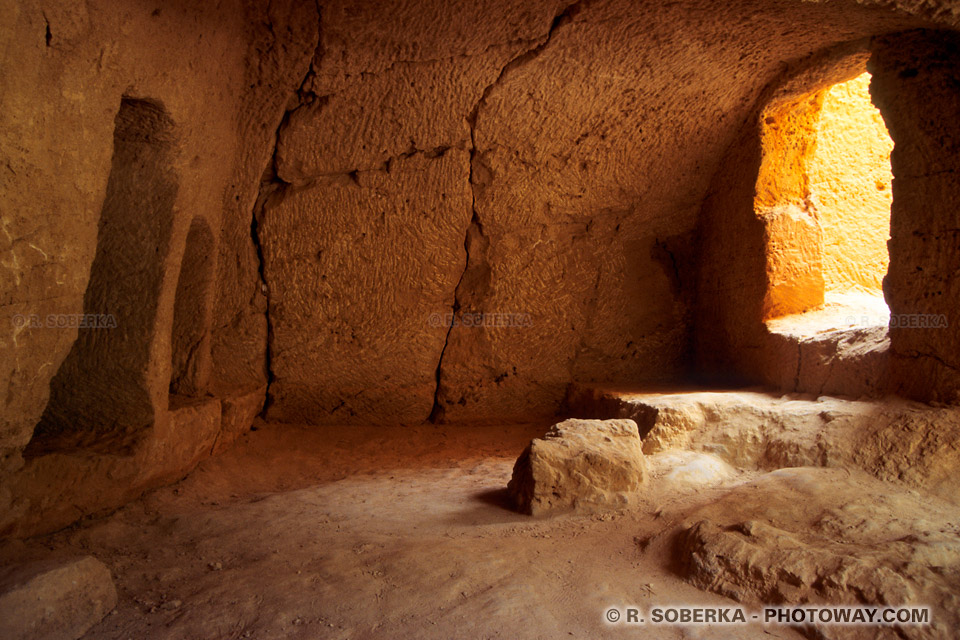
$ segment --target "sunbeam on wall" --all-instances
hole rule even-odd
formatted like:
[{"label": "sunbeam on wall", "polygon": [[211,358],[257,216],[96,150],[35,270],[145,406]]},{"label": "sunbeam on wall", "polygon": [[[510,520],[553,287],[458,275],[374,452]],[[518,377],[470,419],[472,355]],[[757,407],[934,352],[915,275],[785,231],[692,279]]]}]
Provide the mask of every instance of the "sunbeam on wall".
[{"label": "sunbeam on wall", "polygon": [[857,292],[880,295],[882,280],[887,271],[889,260],[887,247],[890,225],[890,210],[892,201],[890,156],[893,146],[880,112],[871,101],[869,90],[870,74],[864,73],[853,80],[835,85],[826,93],[817,131],[817,146],[810,168],[810,190],[818,210],[823,233],[823,275],[826,294]]}]

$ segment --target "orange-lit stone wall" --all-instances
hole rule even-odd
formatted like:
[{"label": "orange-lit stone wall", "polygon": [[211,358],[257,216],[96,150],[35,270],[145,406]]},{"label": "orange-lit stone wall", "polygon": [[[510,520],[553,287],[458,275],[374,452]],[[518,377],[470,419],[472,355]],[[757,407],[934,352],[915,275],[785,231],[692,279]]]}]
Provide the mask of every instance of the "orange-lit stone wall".
[{"label": "orange-lit stone wall", "polygon": [[810,168],[810,188],[818,208],[823,234],[823,277],[827,292],[858,290],[879,293],[888,264],[887,241],[889,237],[892,175],[889,160],[893,145],[879,110],[872,104],[869,93],[870,74],[866,73],[850,81],[835,86],[826,93],[817,132],[817,147]]}]

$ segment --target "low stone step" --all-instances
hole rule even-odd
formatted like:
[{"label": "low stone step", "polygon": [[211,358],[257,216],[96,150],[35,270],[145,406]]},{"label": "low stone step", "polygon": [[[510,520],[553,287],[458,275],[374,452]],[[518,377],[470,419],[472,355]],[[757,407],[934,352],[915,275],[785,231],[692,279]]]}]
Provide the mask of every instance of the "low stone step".
[{"label": "low stone step", "polygon": [[960,408],[933,406],[892,397],[874,400],[854,400],[828,396],[782,395],[759,389],[713,390],[691,389],[635,389],[598,384],[573,384],[568,391],[567,406],[573,417],[592,419],[630,418],[637,423],[645,455],[678,448],[708,452],[739,468],[766,470],[802,466],[862,469],[882,480],[899,482],[928,491],[950,501],[960,502],[955,490],[954,472],[960,465]]}]

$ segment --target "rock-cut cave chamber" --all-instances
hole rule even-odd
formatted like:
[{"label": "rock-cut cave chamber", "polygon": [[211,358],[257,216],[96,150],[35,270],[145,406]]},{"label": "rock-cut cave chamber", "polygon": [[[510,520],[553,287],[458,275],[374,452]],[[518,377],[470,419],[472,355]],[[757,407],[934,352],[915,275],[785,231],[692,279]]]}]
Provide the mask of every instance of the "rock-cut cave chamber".
[{"label": "rock-cut cave chamber", "polygon": [[[152,638],[605,637],[623,633],[603,612],[681,603],[720,607],[816,605],[926,607],[928,622],[874,627],[779,625],[775,632],[789,638],[950,638],[958,621],[960,582],[960,393],[960,238],[960,5],[950,0],[737,0],[732,2],[607,0],[340,1],[12,0],[0,8],[0,145],[3,411],[0,420],[0,636],[14,638]],[[773,627],[700,627],[701,637],[752,638]],[[667,625],[644,630],[655,639],[693,631]]]}]

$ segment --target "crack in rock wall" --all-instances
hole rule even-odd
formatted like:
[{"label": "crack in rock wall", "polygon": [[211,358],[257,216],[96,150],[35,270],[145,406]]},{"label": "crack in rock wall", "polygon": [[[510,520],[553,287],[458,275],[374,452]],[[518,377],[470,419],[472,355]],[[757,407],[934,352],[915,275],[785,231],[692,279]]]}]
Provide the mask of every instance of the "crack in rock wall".
[{"label": "crack in rock wall", "polygon": [[[485,250],[489,247],[489,242],[484,236],[477,210],[477,194],[485,187],[483,180],[489,179],[490,175],[477,156],[476,139],[477,122],[482,108],[491,92],[510,70],[524,64],[538,55],[549,43],[556,29],[569,22],[578,11],[583,2],[579,1],[566,6],[553,20],[545,37],[533,47],[512,59],[502,68],[495,81],[487,86],[468,117],[470,128],[470,171],[469,180],[472,191],[472,217],[464,239],[466,258],[464,269],[455,288],[454,302],[449,316],[448,329],[436,368],[436,385],[433,405],[429,419],[434,422],[442,421],[450,404],[448,388],[444,386],[443,373],[444,356],[450,343],[450,337],[456,327],[464,323],[462,297],[469,295],[476,304],[482,301],[488,289],[490,269]],[[477,312],[466,309],[467,313],[472,315]]]},{"label": "crack in rock wall", "polygon": [[[311,422],[421,422],[431,414],[436,392],[438,363],[443,352],[457,285],[467,268],[464,241],[473,217],[471,114],[487,87],[492,85],[508,63],[543,41],[558,10],[551,2],[532,8],[521,2],[496,6],[505,19],[495,23],[484,18],[494,4],[449,9],[448,5],[369,7],[359,13],[335,2],[323,6],[322,54],[308,89],[323,99],[322,107],[292,112],[278,139],[276,167],[278,178],[292,185],[263,209],[262,236],[267,284],[271,293],[272,371],[274,377],[267,416],[272,419]],[[404,42],[392,40],[396,22],[404,25]]]},{"label": "crack in rock wall", "polygon": [[259,245],[257,217],[262,205],[263,181],[273,179],[278,132],[288,117],[288,108],[301,103],[300,91],[310,74],[319,39],[319,8],[308,3],[270,3],[262,22],[263,28],[254,33],[248,49],[250,63],[246,70],[245,85],[250,89],[239,108],[238,137],[244,141],[234,162],[235,178],[225,196],[221,247],[212,352],[214,371],[211,389],[215,395],[263,389],[269,381],[267,291],[262,275],[262,250]]}]

